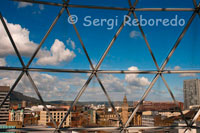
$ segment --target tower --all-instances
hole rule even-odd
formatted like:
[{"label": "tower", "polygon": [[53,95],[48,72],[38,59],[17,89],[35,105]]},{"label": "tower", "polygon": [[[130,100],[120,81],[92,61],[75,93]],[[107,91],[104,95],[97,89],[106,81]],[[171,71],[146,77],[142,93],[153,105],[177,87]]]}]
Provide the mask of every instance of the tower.
[{"label": "tower", "polygon": [[22,106],[20,107],[25,108],[27,104],[26,101],[22,101]]},{"label": "tower", "polygon": [[122,107],[122,111],[121,118],[124,125],[127,121],[128,119],[128,104],[126,95],[125,94],[123,101]]},{"label": "tower", "polygon": [[24,112],[23,108],[20,112],[20,120],[23,124],[24,120]]},{"label": "tower", "polygon": [[194,105],[199,105],[200,103],[200,80],[198,79],[191,79],[187,80],[184,80],[183,88],[184,96],[184,109],[189,109],[189,106]]},{"label": "tower", "polygon": [[[0,125],[5,125],[6,123],[9,119],[9,114],[10,102],[10,98],[9,96],[3,105],[0,110]],[[10,87],[8,86],[0,86],[0,104],[2,102],[8,93],[10,89]]]},{"label": "tower", "polygon": [[14,121],[15,120],[15,116],[14,113],[15,113],[13,109],[12,109],[10,113],[10,121]]}]

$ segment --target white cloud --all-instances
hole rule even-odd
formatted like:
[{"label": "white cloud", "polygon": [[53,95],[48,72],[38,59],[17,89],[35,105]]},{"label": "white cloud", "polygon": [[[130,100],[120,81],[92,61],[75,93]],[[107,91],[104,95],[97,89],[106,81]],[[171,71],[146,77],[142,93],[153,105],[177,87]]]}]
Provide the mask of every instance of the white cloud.
[{"label": "white cloud", "polygon": [[[146,88],[150,83],[148,79],[144,77],[139,77],[139,75],[137,74],[126,74],[124,78],[122,77],[120,78],[114,75],[110,74],[100,74],[99,77],[112,100],[117,101],[122,100],[125,93],[127,96],[134,100],[138,100],[141,97],[145,90],[145,86]],[[83,99],[86,100],[92,100],[96,99],[95,96],[97,97],[101,97],[102,98],[101,101],[104,99],[105,102],[105,98],[104,93],[102,93],[101,87],[99,87],[99,84],[97,80],[96,79],[96,83],[99,88],[97,89],[98,88],[87,88],[87,94],[89,94],[89,96],[85,94]],[[138,68],[133,66],[127,69],[131,70],[138,70]],[[91,85],[93,83],[92,81]],[[97,99],[100,100],[99,98]]]},{"label": "white cloud", "polygon": [[32,12],[32,14],[37,15],[42,13],[42,10],[46,9],[45,8],[43,4],[39,4],[39,10],[36,10]]},{"label": "white cloud", "polygon": [[[195,73],[183,73],[178,76],[182,77],[197,77],[197,74]],[[182,68],[180,66],[176,66],[175,65],[174,70],[180,70]]]},{"label": "white cloud", "polygon": [[[71,77],[63,77],[63,78],[45,73],[32,72],[30,73],[42,96],[44,100],[73,100],[80,90],[86,81],[88,76],[80,74],[76,74]],[[145,89],[141,89],[141,88],[145,88],[142,84],[141,86],[130,84],[132,85],[127,85],[125,80],[111,74],[103,74],[98,76],[101,80],[112,101],[118,101],[123,100],[123,98],[124,94],[128,94],[126,95],[133,100],[139,100],[139,99],[144,93]],[[91,101],[105,101],[107,100],[105,95],[97,80],[94,78],[86,89],[83,95],[84,96],[81,96],[80,100]],[[16,87],[15,91],[23,92],[25,96],[26,95],[38,98],[37,97],[34,90],[27,77],[25,75]],[[8,85],[12,86],[12,85],[16,79],[20,72],[10,72],[4,71],[0,73],[0,85]],[[153,94],[154,97],[157,94]]]},{"label": "white cloud", "polygon": [[64,61],[67,62],[71,61],[76,56],[74,52],[69,50],[70,49],[65,49],[65,46],[63,42],[58,40],[57,38],[51,48],[50,53],[45,55],[45,56],[39,58],[37,62],[37,64],[46,65],[56,65]]},{"label": "white cloud", "polygon": [[32,12],[32,14],[37,14],[35,15],[40,14],[41,14],[41,11],[36,11]]},{"label": "white cloud", "polygon": [[18,2],[18,8],[24,8],[28,6],[33,6],[33,4],[32,3],[24,2]]},{"label": "white cloud", "polygon": [[[44,100],[73,100],[78,93],[79,91],[86,81],[88,77],[87,74],[75,74],[71,77],[65,76],[67,77],[54,76],[46,73],[30,72],[31,75],[40,92],[43,97]],[[134,82],[134,84],[129,84],[129,82],[122,77],[120,78],[114,75],[110,74],[100,74],[99,77],[112,100],[117,101],[122,100],[125,93],[126,95],[132,99],[136,100],[140,97],[141,97],[144,92],[145,84],[149,83],[148,79],[143,77],[141,78],[137,75],[138,76],[133,76],[135,80],[130,80]],[[81,96],[81,100],[84,100],[88,101],[92,100],[99,101],[106,101],[105,95],[102,90],[98,82],[98,81],[94,78],[86,89],[83,96]],[[20,92],[24,92],[24,95],[32,96],[38,98],[35,94],[34,90],[27,77],[25,76],[24,76],[17,86],[15,90]],[[20,72],[10,72],[4,71],[0,73],[0,85],[8,85],[12,86]],[[128,69],[137,69],[137,67],[132,67]],[[126,74],[125,79],[129,79],[130,77],[129,78]],[[144,81],[147,83],[142,83],[140,82]],[[135,83],[135,82],[139,82],[140,83]]]},{"label": "white cloud", "polygon": [[197,77],[196,73],[184,73],[182,74],[178,75],[181,77]]},{"label": "white cloud", "polygon": [[[116,101],[123,100],[123,97],[126,92],[126,89],[124,87],[124,81],[117,77],[111,74],[104,74],[100,75],[100,73],[98,76],[102,82],[108,94],[112,100],[112,101]],[[86,89],[82,96],[81,95],[80,100],[87,101],[107,101],[107,99],[100,85],[96,78],[94,77],[90,83],[90,84]]]},{"label": "white cloud", "polygon": [[[130,85],[132,86],[139,87],[143,87],[149,85],[150,83],[147,78],[143,77],[139,77],[138,74],[126,74],[125,77],[126,82]],[[138,67],[132,66],[127,69],[129,70],[135,70],[136,71],[140,69],[136,68]]]},{"label": "white cloud", "polygon": [[180,70],[182,68],[180,66],[176,66],[175,65],[174,70]]},{"label": "white cloud", "polygon": [[[22,26],[18,24],[16,24],[8,23],[6,19],[4,19],[9,30],[18,49],[19,50],[21,55],[24,56],[32,56],[33,52],[38,46],[38,44],[37,44],[32,41],[30,41],[29,37],[30,31],[28,29],[20,27]],[[15,55],[16,55],[13,47],[6,33],[2,24],[0,24],[0,56]],[[46,54],[48,52],[45,50],[40,50],[40,51],[37,56],[42,56]]]},{"label": "white cloud", "polygon": [[82,49],[78,48],[77,47],[78,53],[82,54],[81,50]]},{"label": "white cloud", "polygon": [[124,82],[123,84],[122,80],[115,76],[110,74],[104,74],[102,78],[102,82],[105,86],[105,88],[109,88],[106,90],[111,91],[117,92],[121,92],[125,91],[124,88]]},{"label": "white cloud", "polygon": [[[60,80],[58,77],[47,74],[45,74],[34,72],[35,73],[31,73],[31,75],[37,87],[38,87],[39,91],[43,97],[44,100],[54,100],[59,99],[60,101],[61,97],[60,96],[64,97],[65,95],[66,97],[68,90],[69,92],[70,86],[70,85],[64,82],[60,83],[61,78]],[[17,89],[17,91],[26,91],[25,95],[31,96],[31,95],[35,94],[34,90],[30,83],[30,82],[26,76],[24,76],[20,83],[20,84]],[[37,98],[36,94],[35,97]]]},{"label": "white cloud", "polygon": [[[112,100],[117,101],[122,100],[124,95],[125,94],[133,100],[138,100],[144,93],[145,89],[150,83],[148,79],[144,77],[139,77],[139,75],[137,74],[126,74],[124,78],[122,77],[120,78],[114,75],[110,74],[100,74],[99,77]],[[103,94],[100,86],[97,80],[96,81],[97,86],[93,87],[91,88],[87,88],[87,90],[86,90],[88,95],[85,94],[83,99],[86,100],[94,100],[96,99],[100,101],[105,101],[105,97],[104,92]],[[138,68],[133,66],[128,69],[130,70],[138,70]],[[98,97],[98,98],[95,98],[95,96]],[[99,98],[100,96],[101,98],[100,100]],[[94,82],[90,81],[92,82],[91,84]],[[99,88],[97,89],[96,87],[97,87]]]},{"label": "white cloud", "polygon": [[129,33],[130,38],[134,38],[141,37],[141,33],[137,31],[134,31],[134,30]]},{"label": "white cloud", "polygon": [[[74,52],[69,50],[70,49],[65,49],[65,44],[57,39],[56,39],[54,43],[51,48],[51,51],[49,51],[45,49],[40,49],[36,57],[40,59],[36,62],[39,64],[44,65],[52,64],[50,65],[56,65],[63,61],[67,61],[67,62],[71,60],[76,56]],[[31,57],[38,46],[39,45],[35,43],[29,39],[29,36],[30,32],[28,29],[20,27],[22,26],[18,24],[16,24],[8,23],[6,19],[5,21],[6,23],[10,32],[17,47],[21,55],[24,56]],[[0,24],[0,33],[0,57],[3,56],[12,55],[16,55],[15,51],[14,50],[6,33],[2,24]]]},{"label": "white cloud", "polygon": [[19,72],[13,71],[3,71],[3,69],[0,73],[0,85],[7,85],[11,86],[15,81],[17,77],[19,74]]},{"label": "white cloud", "polygon": [[43,4],[39,4],[39,8],[40,10],[44,10],[45,9]]},{"label": "white cloud", "polygon": [[[44,73],[32,72],[30,74],[41,94],[44,100],[73,100],[78,92],[78,89],[80,89],[86,80],[86,79],[82,78],[84,77],[79,75],[75,76],[75,75],[69,78],[60,78],[56,76],[51,75]],[[15,89],[15,91],[21,92],[25,95],[33,97],[38,98],[31,84],[26,75],[24,75],[18,84]],[[0,76],[0,85],[6,85],[11,87],[20,73],[21,72],[9,71],[10,72],[5,71],[1,71]]]},{"label": "white cloud", "polygon": [[75,49],[76,47],[75,43],[72,39],[71,41],[71,38],[67,38],[69,39],[66,41],[68,45],[70,45],[72,49]]},{"label": "white cloud", "polygon": [[0,66],[6,66],[7,63],[6,62],[5,58],[0,58]]}]

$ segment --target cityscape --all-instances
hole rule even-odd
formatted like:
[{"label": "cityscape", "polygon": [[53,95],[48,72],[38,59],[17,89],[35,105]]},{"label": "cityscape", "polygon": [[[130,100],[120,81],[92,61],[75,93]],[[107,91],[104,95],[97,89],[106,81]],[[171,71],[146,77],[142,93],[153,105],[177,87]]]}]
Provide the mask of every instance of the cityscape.
[{"label": "cityscape", "polygon": [[200,0],[114,0],[11,0],[5,0],[0,2],[0,132],[25,133],[23,132],[59,133],[63,132],[76,133],[186,133],[196,133],[200,132],[200,59],[199,45],[200,39],[199,35],[200,29]]},{"label": "cityscape", "polygon": [[[159,126],[169,126],[184,125],[186,126],[183,118],[181,115],[180,108],[184,116],[187,121],[191,121],[191,120],[197,112],[199,108],[200,96],[199,97],[200,89],[200,79],[190,79],[188,80],[184,80],[183,86],[184,102],[180,102],[178,101],[175,103],[171,101],[162,101],[158,102],[148,101],[144,101],[128,126],[136,126],[134,127],[142,126],[146,127]],[[47,110],[45,110],[44,106],[39,104],[39,100],[38,99],[25,96],[21,93],[17,92],[13,92],[17,94],[12,94],[2,107],[0,111],[0,122],[1,126],[5,125],[15,127],[13,128],[19,129],[23,127],[30,127],[32,126],[40,128],[56,128],[51,120],[52,116],[58,126],[67,113],[70,107],[71,106],[63,103],[54,103],[50,104],[46,103],[48,109],[51,116],[50,118]],[[121,120],[118,117],[115,111],[110,107],[108,102],[81,102],[76,105],[63,123],[62,128],[89,127],[118,127],[122,124],[125,124],[139,102],[137,101],[127,101],[126,95],[124,95],[123,99],[115,104],[115,109],[120,116]],[[1,103],[4,98],[8,92],[10,88],[9,86],[0,86]],[[162,129],[161,131],[179,132],[184,129],[176,129],[172,130]],[[22,101],[18,101],[14,100],[19,95]],[[35,102],[30,103],[30,100],[26,101],[22,99],[26,99],[28,98]],[[195,122],[197,125],[200,121],[200,116]],[[137,132],[142,132],[142,130],[137,130]],[[197,132],[194,128],[194,132]],[[100,132],[106,132],[105,130]]]}]

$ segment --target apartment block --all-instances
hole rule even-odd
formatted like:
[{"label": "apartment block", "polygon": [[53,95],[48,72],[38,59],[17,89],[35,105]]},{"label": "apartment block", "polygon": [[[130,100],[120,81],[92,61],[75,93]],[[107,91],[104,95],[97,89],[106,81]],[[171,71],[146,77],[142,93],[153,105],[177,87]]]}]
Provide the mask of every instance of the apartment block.
[{"label": "apartment block", "polygon": [[[50,114],[51,114],[53,118],[56,123],[60,123],[64,117],[67,113],[67,110],[65,109],[59,108],[55,108],[53,109],[48,109],[50,110]],[[40,112],[40,120],[38,122],[39,125],[47,126],[49,124],[47,123],[52,123],[47,111],[45,110],[41,111]],[[69,127],[71,122],[71,115],[69,115],[66,119],[63,124],[63,127]]]},{"label": "apartment block", "polygon": [[191,79],[187,80],[184,80],[183,86],[184,100],[184,107],[185,109],[189,109],[190,106],[195,105],[200,105],[200,80],[198,79]]},{"label": "apartment block", "polygon": [[[6,125],[6,123],[9,119],[9,115],[10,101],[10,97],[8,97],[6,101],[2,107],[0,109],[0,125]],[[10,87],[8,86],[0,86],[0,105],[1,103],[4,99],[5,97],[8,93],[10,89]]]}]

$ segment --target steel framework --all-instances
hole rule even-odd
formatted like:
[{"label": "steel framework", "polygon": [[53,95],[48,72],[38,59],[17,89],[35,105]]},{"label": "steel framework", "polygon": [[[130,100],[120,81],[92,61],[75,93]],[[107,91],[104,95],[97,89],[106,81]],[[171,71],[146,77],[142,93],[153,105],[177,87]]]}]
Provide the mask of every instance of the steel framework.
[{"label": "steel framework", "polygon": [[[173,54],[190,26],[196,15],[200,15],[200,3],[197,4],[196,0],[190,1],[193,2],[194,8],[135,8],[139,1],[140,0],[136,0],[132,5],[131,0],[128,0],[129,8],[114,7],[83,5],[77,5],[69,4],[69,0],[65,1],[65,0],[61,3],[57,3],[44,1],[28,0],[14,0],[14,1],[31,3],[42,4],[61,7],[61,9],[44,36],[36,50],[35,50],[28,63],[25,65],[23,61],[19,51],[5,22],[1,13],[0,14],[0,18],[3,25],[11,43],[22,66],[23,67],[0,67],[0,70],[17,71],[21,72],[12,86],[10,90],[0,105],[0,109],[4,103],[11,93],[15,88],[21,79],[23,75],[27,76],[34,90],[47,111],[49,116],[55,127],[54,132],[59,132],[65,130],[76,130],[80,131],[85,130],[91,131],[104,130],[125,132],[132,129],[165,129],[186,128],[186,130],[193,128],[198,128],[197,126],[193,126],[194,122],[196,121],[200,114],[200,108],[190,123],[185,119],[184,115],[175,98],[170,88],[163,75],[164,74],[192,73],[200,73],[200,69],[198,70],[164,70],[167,64]],[[138,27],[149,51],[152,58],[157,69],[157,70],[134,71],[128,70],[99,70],[100,67],[103,61],[106,56],[120,33],[124,27],[124,24],[127,20],[127,18],[124,20],[113,37],[104,53],[95,67],[93,65],[83,42],[77,28],[73,22],[73,27],[76,33],[81,45],[84,52],[87,58],[91,68],[91,70],[63,69],[38,68],[30,68],[31,63],[36,56],[49,34],[58,20],[65,10],[70,17],[71,15],[68,7],[75,8],[88,8],[93,9],[112,10],[116,10],[127,11],[127,16],[131,16],[132,13],[135,19],[137,19],[136,12],[137,11],[188,11],[193,13],[187,23],[183,30],[176,41],[168,55],[161,66],[160,68],[152,51],[149,43],[143,30],[138,20]],[[91,74],[75,98],[70,107],[70,108],[60,124],[57,126],[48,109],[44,102],[44,101],[34,81],[29,73],[30,71],[45,72],[49,72],[72,73],[87,73]],[[100,85],[109,103],[117,116],[121,126],[119,127],[114,127],[92,128],[74,128],[62,129],[61,127],[63,123],[70,113],[72,109],[76,104],[79,99],[86,89],[90,82],[95,76]],[[128,127],[129,124],[147,96],[160,76],[165,85],[174,102],[179,108],[181,115],[187,126],[183,127]],[[155,76],[146,90],[127,121],[123,126],[120,116],[116,110],[102,82],[98,76],[100,73],[115,74],[155,74]]]}]

